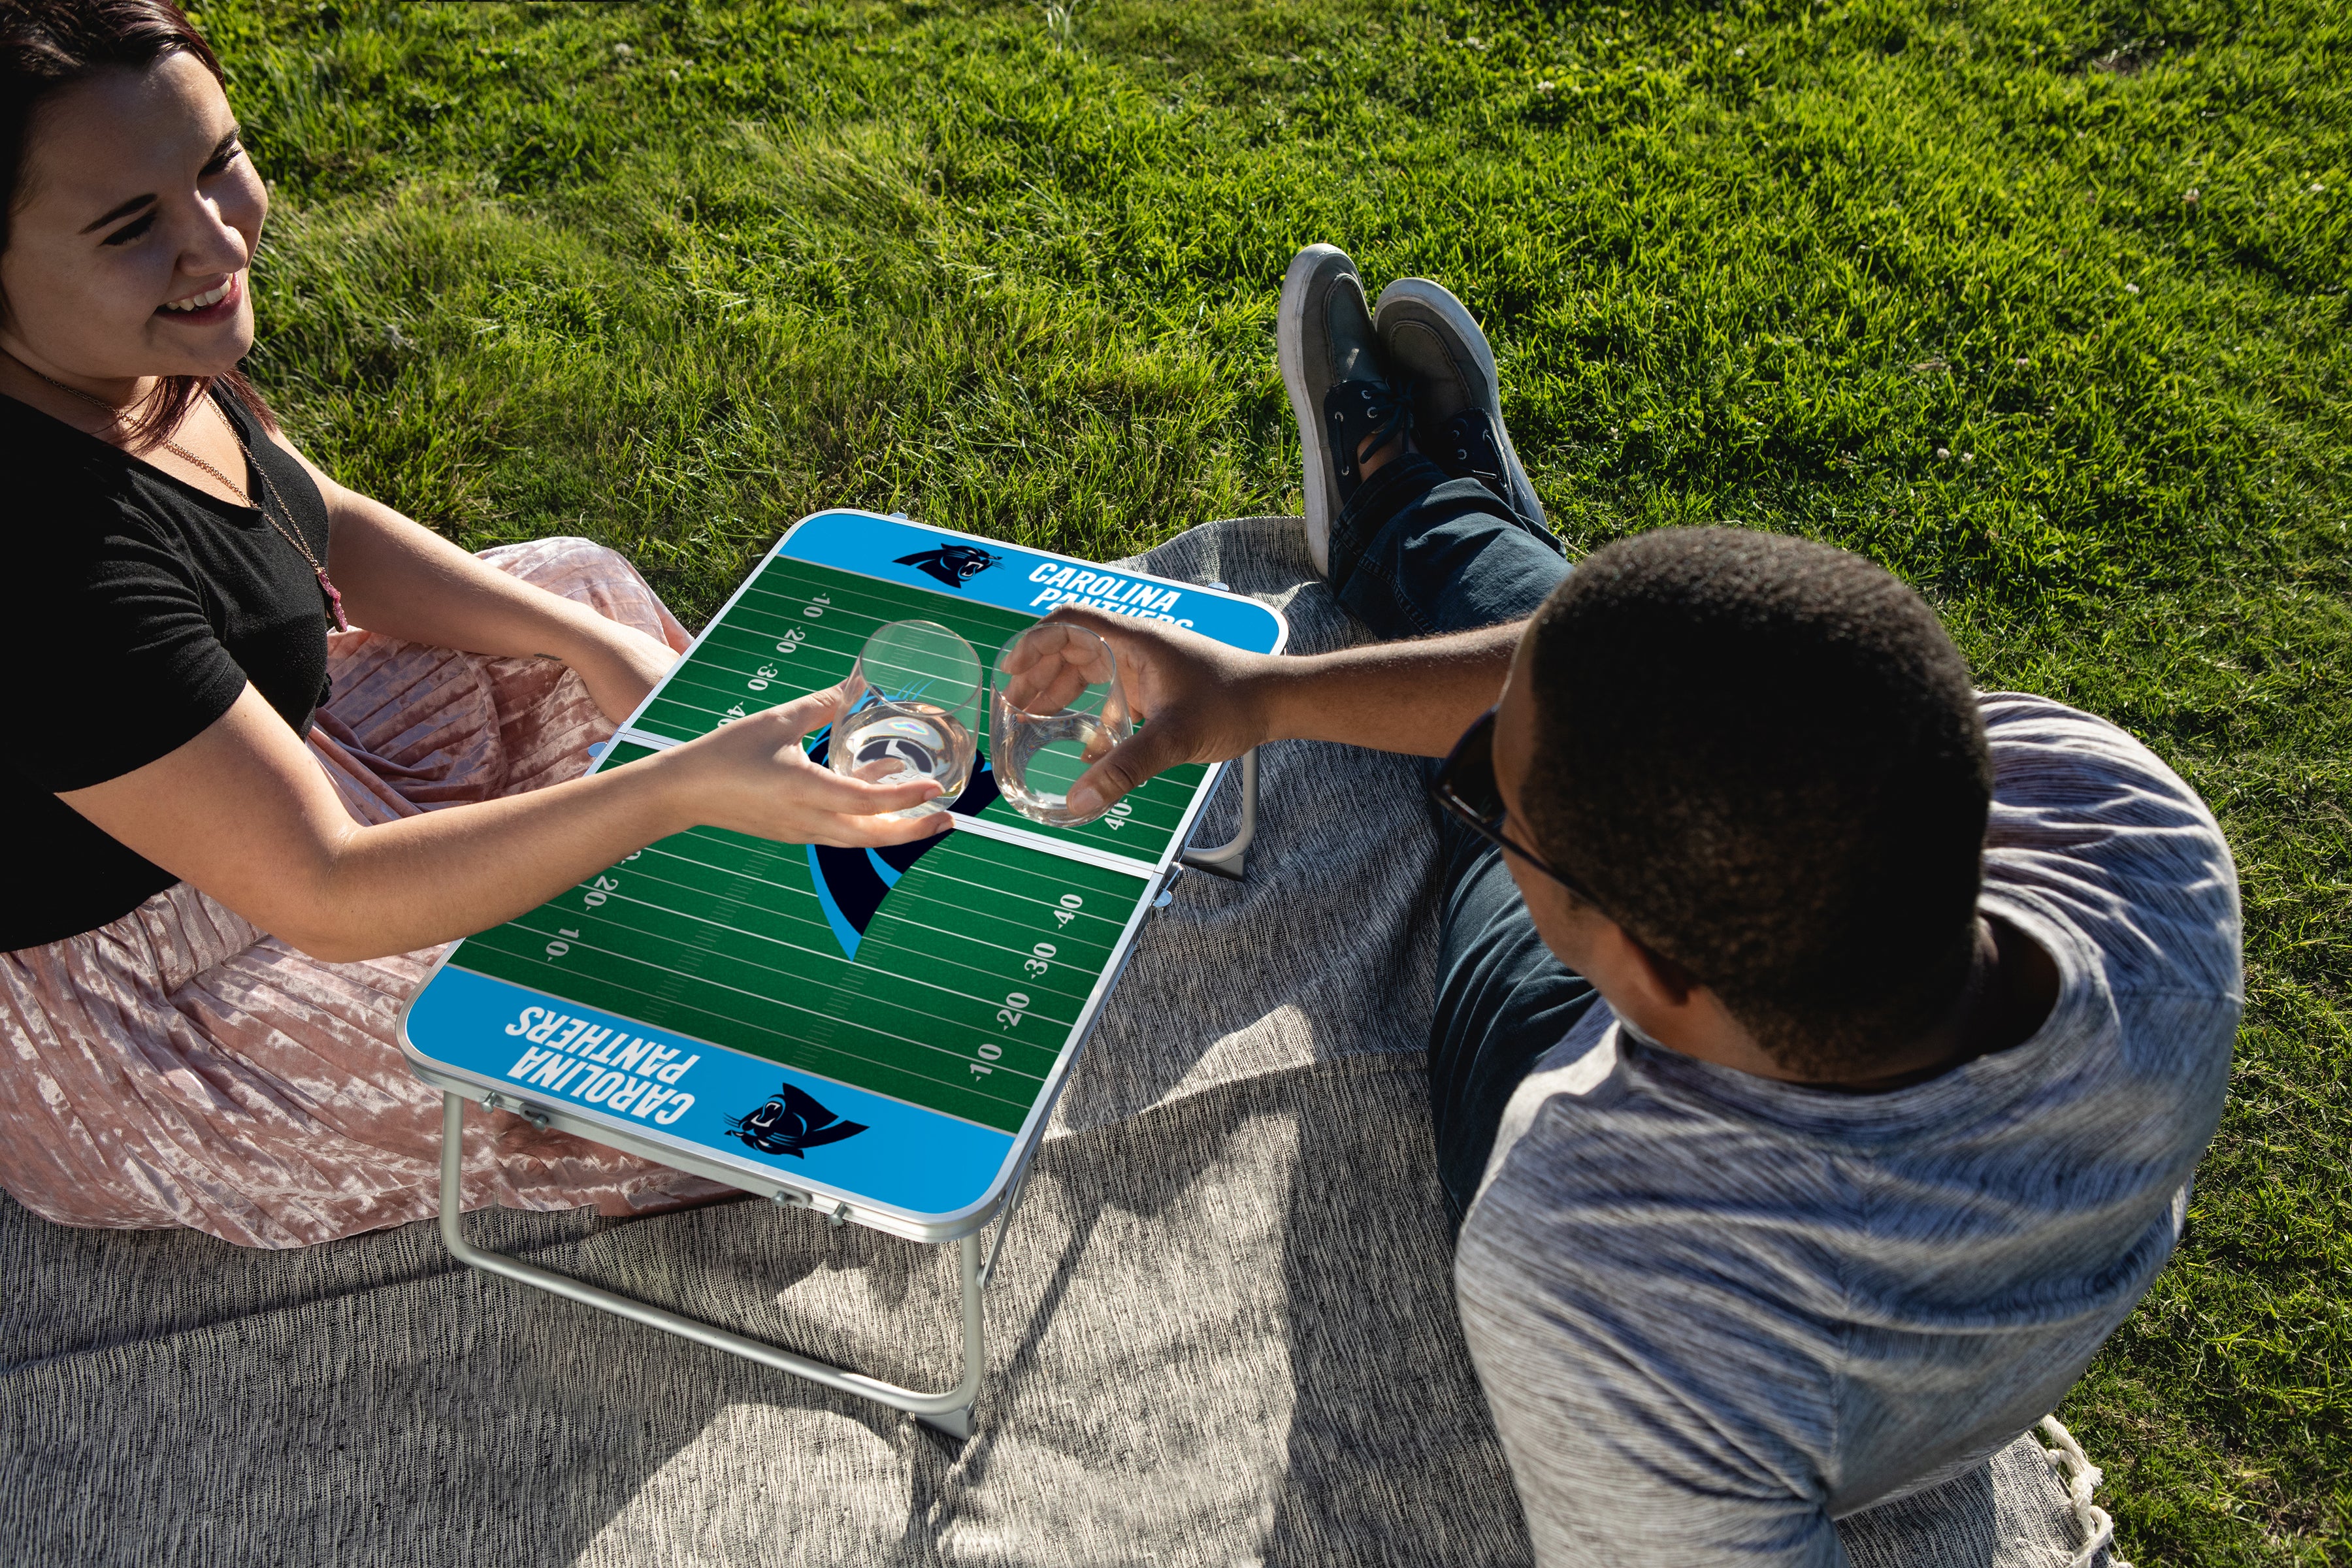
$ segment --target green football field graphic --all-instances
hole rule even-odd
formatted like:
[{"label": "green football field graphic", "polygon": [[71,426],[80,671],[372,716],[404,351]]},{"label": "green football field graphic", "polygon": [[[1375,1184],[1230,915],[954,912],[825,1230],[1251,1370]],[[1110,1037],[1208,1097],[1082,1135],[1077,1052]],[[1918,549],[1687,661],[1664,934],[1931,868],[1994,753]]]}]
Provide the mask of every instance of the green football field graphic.
[{"label": "green football field graphic", "polygon": [[[778,555],[768,562],[634,723],[636,729],[678,741],[695,738],[730,720],[836,684],[848,676],[867,637],[889,620],[928,619],[951,628],[971,644],[986,670],[1003,644],[1038,617]],[[1068,829],[1036,824],[999,800],[980,815],[982,820],[1150,863],[1159,861],[1207,771],[1196,763],[1171,769],[1129,795],[1108,816]],[[983,713],[979,746],[988,751]]]},{"label": "green football field graphic", "polygon": [[[647,846],[516,920],[460,942],[447,960],[453,984],[419,1055],[494,1080],[530,1042],[506,1043],[530,1026],[471,986],[496,981],[575,1013],[584,1008],[673,1040],[697,1041],[1005,1135],[1032,1127],[1158,889],[1211,772],[1193,764],[1158,775],[1097,822],[1074,828],[1046,827],[978,790],[987,804],[916,854],[812,848],[700,827]],[[1059,581],[1116,582],[1118,602],[1140,611],[1176,605],[1235,637],[1280,639],[1279,616],[1208,590],[1117,575],[1008,546],[954,545],[970,570],[935,588],[908,580],[928,568],[905,557],[963,537],[866,514],[832,513],[807,520],[747,581],[594,766],[628,767],[747,715],[841,683],[876,628],[895,619],[935,620],[971,642],[985,673],[1003,644],[1036,621]],[[876,1128],[825,1152],[845,1181],[867,1140],[909,1139],[894,1157],[929,1161],[942,1136],[868,1110],[856,1116]],[[940,1164],[934,1185],[943,1194],[978,1193],[1006,1156],[1000,1146],[971,1146],[986,1169]],[[730,1097],[706,1114],[741,1116]],[[720,1141],[708,1126],[694,1138],[706,1150]],[[982,708],[979,761],[988,755]]]},{"label": "green football field graphic", "polygon": [[[866,931],[855,961],[844,955],[819,903],[805,849],[705,827],[659,841],[518,920],[465,942],[453,964],[1010,1132],[1019,1130],[1149,884],[1135,876],[971,833],[950,831],[899,878]],[[604,765],[625,765],[650,753],[618,745]]]}]

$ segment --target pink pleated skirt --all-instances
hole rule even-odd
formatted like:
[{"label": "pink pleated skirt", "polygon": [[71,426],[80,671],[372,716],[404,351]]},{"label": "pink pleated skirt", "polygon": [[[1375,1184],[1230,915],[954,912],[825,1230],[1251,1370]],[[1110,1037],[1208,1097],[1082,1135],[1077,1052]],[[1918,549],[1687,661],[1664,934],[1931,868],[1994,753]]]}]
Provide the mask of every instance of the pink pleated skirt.
[{"label": "pink pleated skirt", "polygon": [[[194,1227],[239,1245],[287,1248],[428,1217],[437,1211],[441,1097],[412,1075],[395,1044],[395,1021],[442,949],[355,963],[323,963],[271,937],[184,883],[102,929],[0,956],[0,1190],[58,1224],[119,1228]],[[408,644],[359,630],[330,636],[331,703],[319,713],[309,744],[355,819],[366,825],[540,788],[582,773],[589,747],[613,731],[577,677],[553,659],[491,658]],[[717,1196],[727,1189],[562,1133],[539,1131],[513,1115],[468,1112],[464,1163],[465,1204],[543,1210],[593,1205],[608,1215],[650,1212]],[[556,538],[484,552],[484,561],[684,649],[686,633],[625,559],[583,539]]]}]

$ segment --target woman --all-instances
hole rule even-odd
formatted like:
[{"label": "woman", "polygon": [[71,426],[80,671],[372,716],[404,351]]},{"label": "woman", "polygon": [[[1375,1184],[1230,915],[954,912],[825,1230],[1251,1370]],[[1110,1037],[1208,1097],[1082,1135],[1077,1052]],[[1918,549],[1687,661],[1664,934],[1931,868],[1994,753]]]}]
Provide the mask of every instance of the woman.
[{"label": "woman", "polygon": [[[429,1215],[436,1203],[438,1098],[407,1073],[393,1039],[397,1013],[444,942],[516,916],[657,837],[704,824],[793,842],[884,846],[938,831],[947,818],[877,820],[937,793],[930,783],[884,787],[841,779],[807,763],[798,739],[835,715],[824,696],[785,705],[608,775],[579,777],[589,747],[635,708],[686,644],[681,628],[619,556],[575,539],[465,554],[382,503],[339,486],[296,451],[236,369],[255,339],[248,273],[268,199],[240,143],[213,53],[168,0],[0,0],[0,458],[10,471],[13,609],[0,636],[24,676],[0,796],[17,822],[1,918],[0,1188],[58,1222],[127,1228],[189,1225],[246,1246],[297,1246]],[[467,1203],[640,1212],[714,1190],[677,1173],[504,1117],[469,1130]]]}]

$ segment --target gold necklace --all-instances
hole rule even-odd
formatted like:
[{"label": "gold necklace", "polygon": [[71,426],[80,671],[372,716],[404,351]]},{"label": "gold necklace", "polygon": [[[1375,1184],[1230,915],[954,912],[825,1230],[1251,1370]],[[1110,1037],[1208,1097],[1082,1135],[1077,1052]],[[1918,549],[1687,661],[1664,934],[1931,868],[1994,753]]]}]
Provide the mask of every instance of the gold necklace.
[{"label": "gold necklace", "polygon": [[[247,458],[248,469],[257,482],[261,500],[257,506],[252,495],[211,463],[166,437],[159,437],[161,444],[180,458],[205,471],[238,498],[239,503],[260,512],[264,520],[300,554],[314,574],[329,603],[337,631],[350,630],[340,594],[322,563],[299,535],[299,528],[290,527],[290,511],[278,496],[243,435],[224,411],[215,408]],[[105,411],[112,425],[122,421],[122,410],[97,396],[58,381],[18,359],[17,363],[53,387]],[[276,501],[286,521],[271,513],[269,502]]]}]

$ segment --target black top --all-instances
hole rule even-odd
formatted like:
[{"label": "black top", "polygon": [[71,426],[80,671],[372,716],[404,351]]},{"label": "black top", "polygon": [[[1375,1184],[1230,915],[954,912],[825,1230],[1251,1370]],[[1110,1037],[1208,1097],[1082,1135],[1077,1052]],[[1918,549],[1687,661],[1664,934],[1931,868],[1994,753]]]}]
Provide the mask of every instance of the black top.
[{"label": "black top", "polygon": [[[299,734],[328,696],[325,595],[311,567],[258,510],[216,499],[17,401],[0,395],[0,472],[11,474],[5,616],[0,616],[0,661],[16,672],[14,733],[0,750],[0,814],[17,824],[0,873],[0,951],[34,946],[98,928],[131,910],[177,879],[107,836],[56,796],[127,773],[177,749],[224,715],[249,681]],[[307,543],[324,562],[330,528],[322,496],[300,463],[268,438],[255,417],[231,396],[215,395]]]}]

